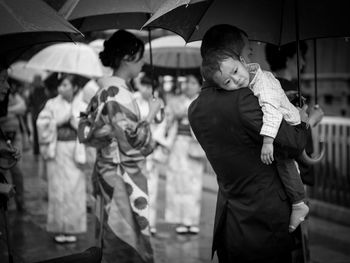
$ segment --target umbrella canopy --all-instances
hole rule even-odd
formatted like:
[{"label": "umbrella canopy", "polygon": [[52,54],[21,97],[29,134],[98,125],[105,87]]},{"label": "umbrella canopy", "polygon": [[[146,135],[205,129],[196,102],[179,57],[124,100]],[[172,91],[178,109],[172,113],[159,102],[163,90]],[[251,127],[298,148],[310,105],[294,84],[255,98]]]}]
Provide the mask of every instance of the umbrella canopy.
[{"label": "umbrella canopy", "polygon": [[42,50],[32,57],[27,63],[26,67],[57,72],[77,74],[84,76],[91,77],[102,77],[103,75],[102,67],[99,59],[93,48],[88,45],[81,43],[58,43],[50,46]]},{"label": "umbrella canopy", "polygon": [[[154,69],[156,74],[163,75],[172,75],[177,74],[179,75],[188,73],[195,72],[199,73],[199,69],[201,65],[202,59],[200,53],[200,49],[201,41],[197,41],[192,43],[187,44],[180,36],[176,35],[167,36],[158,38],[151,41],[152,52],[153,62]],[[146,72],[150,63],[150,45],[148,42],[145,46],[145,61],[146,63],[145,68]]]},{"label": "umbrella canopy", "polygon": [[76,28],[63,18],[52,8],[42,1],[34,0],[0,0],[0,24],[2,25],[0,29],[0,42],[1,44],[0,55],[6,58],[8,63],[33,45],[51,42],[71,41],[75,34],[81,34]]},{"label": "umbrella canopy", "polygon": [[64,12],[68,20],[83,32],[111,29],[140,29],[143,24],[149,19],[151,14],[158,8],[162,1],[160,0],[99,0],[98,3],[94,0],[86,0],[80,1],[74,0],[72,1],[67,1],[66,5],[61,8],[61,13]]},{"label": "umbrella canopy", "polygon": [[188,42],[202,39],[205,32],[214,25],[219,24],[230,24],[242,29],[246,32],[251,40],[264,42],[279,45],[289,43],[297,40],[297,22],[299,25],[299,32],[298,36],[301,40],[330,37],[350,36],[350,17],[348,14],[348,1],[344,0],[335,0],[331,1],[321,0],[287,0],[283,1],[279,0],[211,0],[182,0],[176,1],[170,0],[166,0],[159,8],[143,27],[158,27],[170,30],[180,35]]},{"label": "umbrella canopy", "polygon": [[32,83],[34,79],[35,76],[40,76],[43,81],[49,74],[48,71],[31,68],[27,68],[26,66],[27,62],[25,61],[17,61],[10,66],[8,72],[9,77],[10,77],[16,80],[28,83]]}]

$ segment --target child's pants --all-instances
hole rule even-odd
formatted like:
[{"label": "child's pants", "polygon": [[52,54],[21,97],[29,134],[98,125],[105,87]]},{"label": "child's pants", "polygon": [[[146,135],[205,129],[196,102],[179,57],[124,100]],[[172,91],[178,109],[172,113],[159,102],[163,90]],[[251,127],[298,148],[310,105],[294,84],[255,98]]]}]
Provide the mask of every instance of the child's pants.
[{"label": "child's pants", "polygon": [[293,159],[280,159],[276,161],[277,167],[278,172],[285,189],[288,197],[290,201],[292,204],[297,203],[304,200],[306,196],[305,197],[305,192],[303,183],[301,179],[300,175],[295,162]]}]

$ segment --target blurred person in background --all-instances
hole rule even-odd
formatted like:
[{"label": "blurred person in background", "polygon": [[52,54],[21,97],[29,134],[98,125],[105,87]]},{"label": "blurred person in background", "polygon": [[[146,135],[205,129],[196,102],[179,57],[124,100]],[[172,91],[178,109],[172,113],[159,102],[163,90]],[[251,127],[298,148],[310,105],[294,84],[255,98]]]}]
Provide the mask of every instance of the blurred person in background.
[{"label": "blurred person in background", "polygon": [[[269,44],[267,44],[265,49],[267,62],[269,63],[271,70],[276,77],[280,82],[282,87],[291,101],[294,103],[298,103],[297,84],[297,62],[296,43],[292,43],[279,47]],[[305,184],[310,186],[314,185],[315,179],[314,169],[313,165],[307,163],[300,158],[297,161],[302,179]],[[300,62],[301,72],[303,72],[306,66],[306,62],[305,58],[307,50],[307,46],[305,42],[301,41],[300,44],[300,52],[301,50]],[[312,133],[309,129],[307,144],[305,148],[307,154],[311,156],[314,152],[313,147]],[[312,107],[309,107],[309,110],[312,110]],[[317,125],[318,123],[314,124]]]},{"label": "blurred person in background", "polygon": [[26,110],[24,114],[18,115],[17,116],[19,123],[19,132],[21,133],[22,143],[22,152],[24,152],[28,151],[31,147],[30,136],[31,138],[31,131],[28,124],[28,104],[29,86],[26,82],[15,79],[16,78],[9,77],[8,81],[11,87],[11,91],[12,89],[16,94],[20,96],[20,98],[24,100],[26,106]]},{"label": "blurred person in background", "polygon": [[[9,167],[19,160],[20,156],[20,152],[15,148],[11,144],[11,147],[8,143],[8,139],[2,130],[2,126],[0,126],[0,143],[1,147],[0,156],[0,183],[7,183],[7,181],[4,174]],[[8,71],[7,73],[8,66],[0,59],[0,118],[7,116],[8,106],[8,102],[10,86],[8,82]]]},{"label": "blurred person in background", "polygon": [[72,243],[77,241],[76,234],[86,232],[87,228],[86,201],[86,178],[80,166],[86,162],[85,147],[77,142],[77,133],[76,126],[78,115],[72,113],[76,111],[74,111],[73,107],[75,98],[86,82],[86,79],[80,76],[71,74],[62,74],[58,88],[58,95],[47,101],[43,109],[38,116],[37,122],[40,151],[47,164],[48,190],[48,203],[47,226],[47,231],[55,233],[54,241],[58,243]]},{"label": "blurred person in background", "polygon": [[40,153],[39,149],[38,134],[36,122],[39,114],[42,109],[44,108],[45,104],[50,97],[47,89],[44,84],[40,75],[36,75],[33,80],[28,98],[28,109],[30,113],[31,117],[32,137],[33,147],[33,151],[34,155],[38,155]]},{"label": "blurred person in background", "polygon": [[[147,157],[146,162],[146,174],[148,181],[148,188],[150,211],[150,216],[149,220],[150,224],[150,231],[152,235],[155,235],[157,231],[156,227],[157,221],[157,211],[159,176],[161,167],[166,161],[168,153],[167,142],[169,138],[165,138],[165,122],[164,120],[160,123],[152,122],[150,126],[152,132],[152,136],[156,143],[156,146],[152,154]],[[149,76],[145,74],[140,79],[136,85],[138,92],[133,93],[140,110],[141,119],[146,119],[149,112],[150,104],[154,97],[160,99],[164,107],[164,101],[159,98],[159,93],[156,89],[153,96],[153,89],[152,85],[159,87],[158,81],[154,80]]]},{"label": "blurred person in background", "polygon": [[[8,140],[10,140],[12,145],[22,154],[23,148],[23,135],[21,131],[21,124],[20,119],[25,115],[26,111],[26,105],[24,99],[19,95],[16,84],[15,86],[10,86],[9,93],[5,97],[5,103],[8,103],[6,111],[3,108],[4,114],[0,119],[0,126],[4,134]],[[17,162],[16,165],[12,166],[8,171],[11,176],[12,182],[16,188],[15,202],[17,211],[22,212],[24,211],[24,191],[23,174],[21,168],[21,162]],[[5,79],[5,76],[2,77]],[[6,101],[8,98],[8,102]],[[6,80],[7,83],[7,77]]]},{"label": "blurred person in background", "polygon": [[[1,232],[3,232],[3,227],[5,227],[4,234],[6,235],[7,231],[6,222],[6,212],[8,205],[8,201],[16,192],[13,186],[9,185],[5,175],[7,171],[17,163],[21,156],[19,150],[14,147],[9,139],[2,130],[2,128],[0,125],[0,191],[0,212],[2,215],[0,221],[1,228]],[[0,59],[0,117],[3,117],[7,115],[8,105],[8,98],[9,94],[10,86],[8,82],[8,78],[7,65]],[[7,242],[8,252],[9,250],[9,245]]]},{"label": "blurred person in background", "polygon": [[[293,104],[299,103],[297,80],[298,74],[297,69],[297,47],[296,43],[292,43],[279,47],[269,44],[266,45],[265,50],[266,59],[270,66],[271,70],[279,81],[286,94]],[[313,186],[315,182],[315,172],[313,164],[306,162],[302,156],[299,156],[296,160],[299,170],[301,178],[304,184],[309,186]],[[297,246],[293,253],[293,262],[304,262],[303,253],[309,254],[309,251],[303,251],[302,248],[309,249],[308,240],[304,238],[302,243],[302,237],[301,228],[297,228],[295,232],[295,238]],[[301,40],[300,45],[300,71],[303,72],[306,66],[306,59],[307,46],[305,42]],[[313,156],[314,150],[313,145],[312,130],[309,128],[307,135],[307,141],[305,151],[309,156]],[[307,103],[305,99],[303,97],[303,103]],[[312,111],[312,107],[307,108]],[[314,126],[318,125],[317,121]]]},{"label": "blurred person in background", "polygon": [[[86,83],[77,94],[73,102],[72,109],[72,113],[74,117],[71,122],[74,128],[78,129],[79,120],[78,115],[79,117],[81,112],[85,112],[90,101],[92,97],[96,94],[99,89],[99,87],[96,81],[92,79],[88,80],[88,78]],[[81,161],[84,163],[80,166],[84,173],[86,178],[86,203],[88,212],[92,212],[95,206],[95,199],[93,195],[93,190],[92,175],[94,166],[96,159],[96,150],[94,147],[86,146],[81,145],[80,147],[85,149],[85,154],[85,158]]]},{"label": "blurred person in background", "polygon": [[166,175],[166,208],[165,217],[166,221],[179,225],[175,229],[178,234],[198,234],[200,230],[199,228],[200,220],[203,172],[204,174],[204,162],[203,164],[204,153],[192,132],[190,126],[187,113],[190,103],[197,97],[201,87],[201,76],[189,75],[185,84],[182,94],[175,97],[168,102],[168,108],[170,117],[168,127],[171,134],[175,132],[174,140],[169,157]]},{"label": "blurred person in background", "polygon": [[6,116],[7,112],[7,104],[10,86],[8,82],[8,75],[7,68],[8,68],[0,59],[0,96],[1,108],[0,117]]}]

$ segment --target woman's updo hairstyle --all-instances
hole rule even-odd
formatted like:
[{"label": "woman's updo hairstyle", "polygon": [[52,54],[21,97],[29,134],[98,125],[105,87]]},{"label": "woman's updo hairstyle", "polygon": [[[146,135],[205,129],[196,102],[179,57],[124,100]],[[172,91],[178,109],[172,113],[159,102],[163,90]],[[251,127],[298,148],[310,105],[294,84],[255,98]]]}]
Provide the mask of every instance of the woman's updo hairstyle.
[{"label": "woman's updo hairstyle", "polygon": [[[125,56],[129,56],[128,61],[134,61],[135,59],[139,60],[143,57],[144,51],[144,45],[143,41],[138,38],[130,32],[123,30],[119,30],[113,34],[109,39],[104,42],[104,50],[99,53],[100,60],[104,66],[114,68],[119,68],[120,64],[122,60]],[[140,52],[139,58],[136,56]]]}]

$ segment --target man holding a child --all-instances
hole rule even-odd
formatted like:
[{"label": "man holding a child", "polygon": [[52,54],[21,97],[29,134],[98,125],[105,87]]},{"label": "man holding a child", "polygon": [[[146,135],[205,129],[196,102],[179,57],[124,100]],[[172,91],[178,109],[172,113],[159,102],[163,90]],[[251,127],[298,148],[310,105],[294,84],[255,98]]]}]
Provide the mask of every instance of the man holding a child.
[{"label": "man holding a child", "polygon": [[[204,61],[210,61],[203,68],[205,81],[201,92],[197,99],[192,103],[188,111],[190,124],[196,137],[204,150],[217,176],[219,187],[215,219],[212,251],[217,253],[220,262],[257,262],[261,263],[286,262],[291,262],[291,251],[294,245],[290,217],[293,208],[289,199],[289,192],[279,174],[275,159],[285,155],[287,159],[293,159],[300,155],[306,144],[309,126],[313,125],[321,120],[323,113],[320,109],[311,110],[308,117],[305,106],[297,111],[296,122],[290,125],[282,113],[274,127],[275,133],[266,137],[261,131],[266,122],[260,99],[252,87],[252,80],[256,78],[247,68],[250,51],[247,35],[238,28],[228,25],[216,25],[207,31],[203,38],[201,52]],[[267,76],[271,79],[262,82],[265,86],[274,81],[272,75]],[[299,216],[296,227],[304,218]],[[223,61],[212,61],[213,56],[218,58]],[[264,151],[265,147],[266,142],[268,151]]]}]

